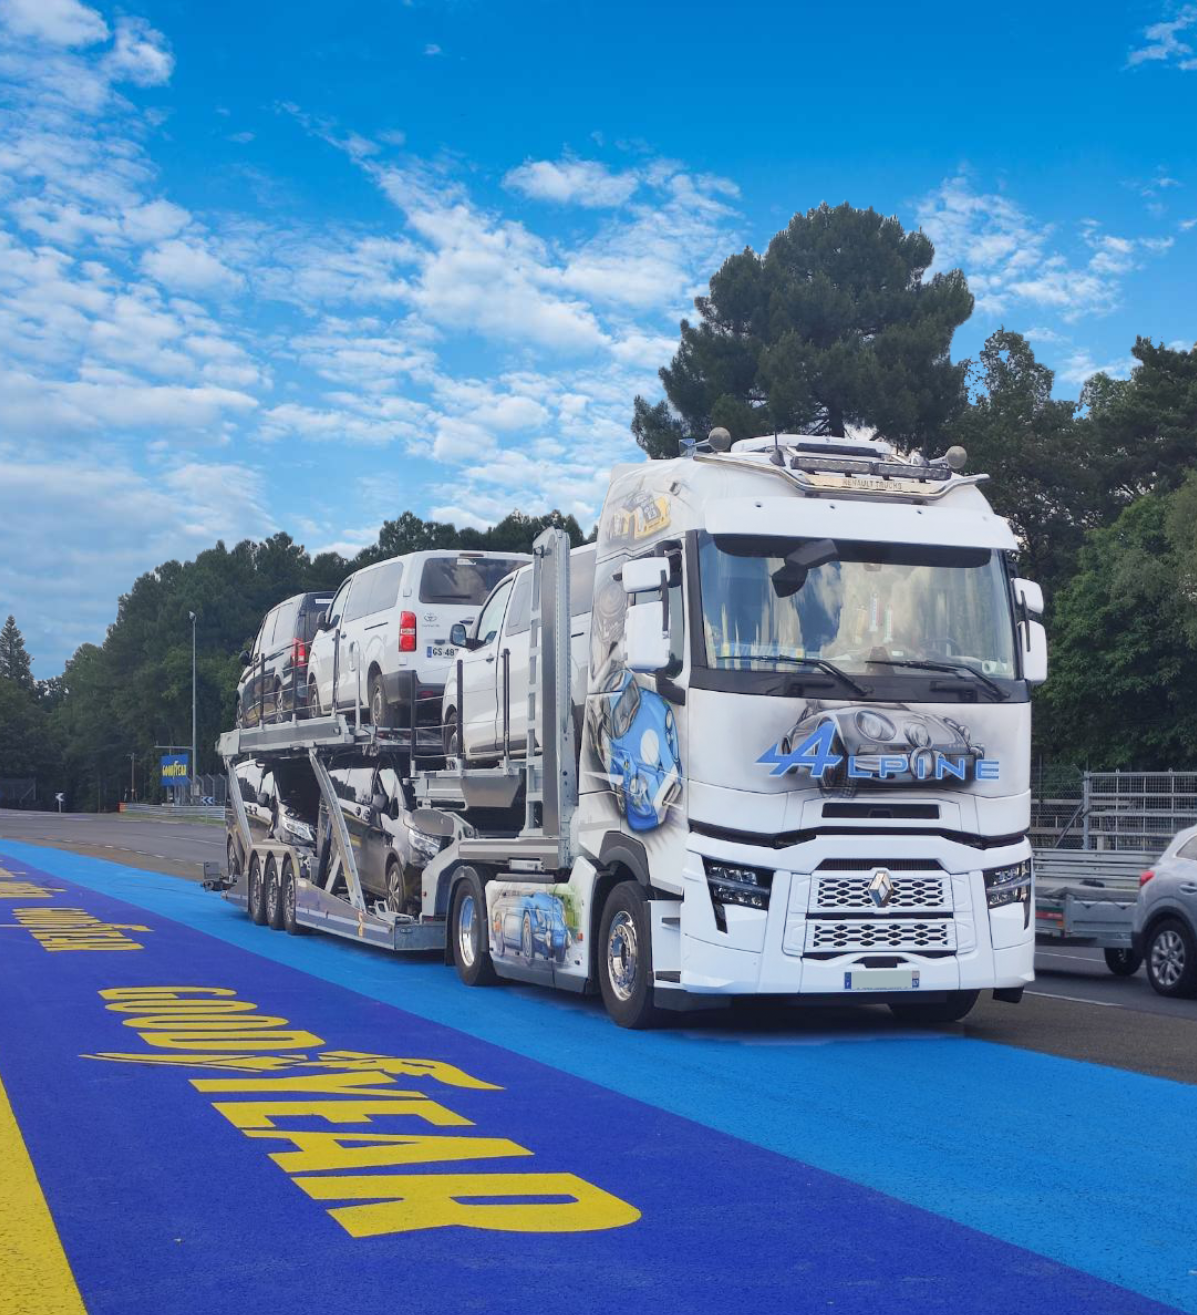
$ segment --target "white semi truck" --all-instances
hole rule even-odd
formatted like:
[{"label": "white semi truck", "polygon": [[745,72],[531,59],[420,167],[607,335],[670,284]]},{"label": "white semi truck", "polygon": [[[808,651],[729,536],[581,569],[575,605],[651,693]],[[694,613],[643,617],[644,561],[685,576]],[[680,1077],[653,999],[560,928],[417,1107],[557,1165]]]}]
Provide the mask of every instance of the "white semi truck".
[{"label": "white semi truck", "polygon": [[[599,993],[617,1024],[647,1027],[667,1012],[760,995],[821,1003],[885,1001],[897,1014],[932,1021],[963,1017],[983,989],[1014,1002],[1033,978],[1034,904],[1029,826],[1030,688],[1047,676],[1040,589],[1015,575],[1011,529],[987,504],[959,448],[936,460],[896,455],[885,442],[783,435],[733,443],[720,430],[687,457],[615,468],[599,525],[589,611],[570,595],[569,545],[562,531],[547,531],[536,544],[530,586],[527,653],[513,682],[500,607],[484,607],[472,631],[455,635],[464,653],[447,697],[461,726],[471,723],[465,664],[490,660],[496,677],[494,753],[420,771],[417,734],[355,727],[337,716],[227,733],[219,745],[231,767],[241,754],[307,756],[328,799],[333,841],[326,858],[290,853],[287,927],[315,926],[397,949],[443,947],[468,986],[509,979]],[[327,780],[327,762],[347,753],[398,759],[416,816],[447,845],[420,873],[420,915],[367,906],[355,873],[353,846]],[[583,709],[574,660],[580,640],[589,654]],[[518,751],[512,749],[511,706],[522,708]],[[245,878],[237,876],[229,896],[246,899]]]}]

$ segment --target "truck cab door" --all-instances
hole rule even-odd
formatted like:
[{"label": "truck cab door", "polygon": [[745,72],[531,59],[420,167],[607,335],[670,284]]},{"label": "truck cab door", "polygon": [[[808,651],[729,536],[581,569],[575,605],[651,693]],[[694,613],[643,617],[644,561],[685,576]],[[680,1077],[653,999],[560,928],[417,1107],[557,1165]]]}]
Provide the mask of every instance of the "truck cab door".
[{"label": "truck cab door", "polygon": [[506,580],[497,587],[483,608],[475,625],[474,635],[476,646],[465,655],[463,662],[463,708],[458,710],[462,749],[465,757],[493,754],[497,741],[496,728],[499,682],[501,675],[499,640],[503,620],[511,590],[511,580]]}]

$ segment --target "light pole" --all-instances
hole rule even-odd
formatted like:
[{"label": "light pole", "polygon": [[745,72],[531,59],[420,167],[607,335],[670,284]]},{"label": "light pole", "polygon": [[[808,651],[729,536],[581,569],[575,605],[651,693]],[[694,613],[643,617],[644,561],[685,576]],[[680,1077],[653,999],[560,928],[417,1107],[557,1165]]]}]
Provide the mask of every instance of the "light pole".
[{"label": "light pole", "polygon": [[131,762],[130,787],[130,802],[136,801],[135,763],[136,755],[132,751],[129,755]]},{"label": "light pole", "polygon": [[189,614],[192,626],[192,665],[193,669],[192,692],[192,721],[191,754],[191,792],[194,797],[194,789],[198,766],[196,752],[197,743],[196,726],[196,613],[192,610]]}]

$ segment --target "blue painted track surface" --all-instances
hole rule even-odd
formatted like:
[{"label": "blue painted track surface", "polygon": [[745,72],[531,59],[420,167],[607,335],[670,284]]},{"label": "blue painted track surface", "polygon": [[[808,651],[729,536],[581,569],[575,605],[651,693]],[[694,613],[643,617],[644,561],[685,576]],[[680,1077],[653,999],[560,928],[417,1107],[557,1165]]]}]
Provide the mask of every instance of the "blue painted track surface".
[{"label": "blue painted track surface", "polygon": [[[4,841],[0,865],[61,892],[37,903],[84,909],[103,921],[148,926],[135,953],[50,953],[10,916],[17,901],[0,902],[0,1071],[88,1311],[218,1314],[251,1311],[518,1311],[541,1305],[596,1312],[616,1305],[693,1312],[1081,1312],[1197,1311],[1197,1088],[952,1036],[900,1032],[880,1013],[875,1033],[747,1032],[727,1018],[649,1034],[618,1031],[591,1001],[518,987],[468,991],[441,963],[405,960],[324,937],[293,938],[251,925],[242,912],[190,884],[98,860]],[[431,1086],[427,1078],[398,1077],[398,1088],[422,1091],[475,1126],[438,1128],[386,1113],[360,1132],[455,1134],[513,1140],[531,1156],[352,1171],[355,1175],[540,1173],[574,1175],[640,1212],[635,1222],[593,1232],[512,1233],[454,1226],[353,1237],[332,1213],[346,1198],[315,1199],[296,1181],[345,1173],[290,1173],[269,1158],[292,1143],[247,1136],[212,1104],[266,1099],[196,1090],[191,1080],[220,1078],[219,1071],[85,1057],[148,1050],[98,992],[128,985],[219,987],[321,1040],[299,1058],[335,1051],[442,1060],[502,1090]],[[288,1115],[278,1127],[329,1131],[327,1118]]]}]

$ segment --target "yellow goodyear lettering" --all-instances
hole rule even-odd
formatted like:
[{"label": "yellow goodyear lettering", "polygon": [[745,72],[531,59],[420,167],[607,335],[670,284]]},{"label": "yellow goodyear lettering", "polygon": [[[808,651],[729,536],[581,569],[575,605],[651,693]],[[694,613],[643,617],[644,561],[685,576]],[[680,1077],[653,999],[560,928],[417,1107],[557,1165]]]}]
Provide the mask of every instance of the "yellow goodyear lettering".
[{"label": "yellow goodyear lettering", "polygon": [[39,898],[51,899],[56,894],[63,893],[63,888],[44,887],[25,878],[25,874],[18,874],[0,865],[0,900]]},{"label": "yellow goodyear lettering", "polygon": [[22,927],[49,952],[78,951],[130,951],[144,949],[140,943],[125,935],[126,932],[149,933],[152,929],[144,925],[106,923],[83,910],[43,907],[15,908],[13,913],[18,925]]},{"label": "yellow goodyear lettering", "polygon": [[[342,1202],[327,1211],[352,1238],[456,1226],[504,1232],[583,1232],[624,1227],[641,1218],[638,1208],[569,1173],[336,1173],[469,1161],[531,1158],[534,1152],[505,1137],[413,1130],[361,1131],[383,1119],[416,1119],[437,1129],[475,1128],[475,1123],[411,1087],[411,1079],[423,1079],[444,1088],[479,1091],[503,1090],[443,1060],[321,1048],[325,1042],[279,1016],[264,1015],[229,988],[193,986],[112,988],[99,992],[110,1010],[149,1047],[212,1053],[101,1052],[88,1058],[218,1071],[219,1077],[188,1077],[193,1089],[208,1096],[249,1096],[259,1099],[213,1100],[213,1109],[248,1138],[287,1145],[269,1156],[288,1175],[322,1174],[292,1179],[313,1201]],[[289,1129],[277,1121],[293,1118],[324,1121],[328,1130]]]}]

